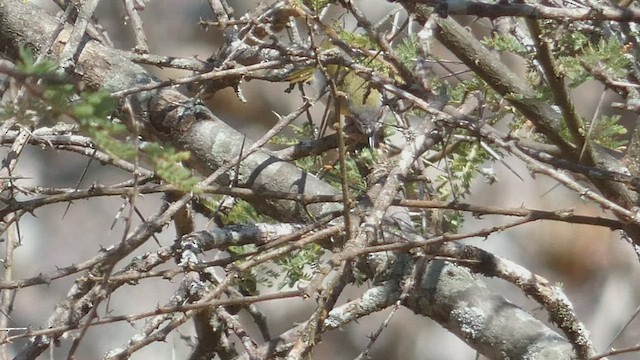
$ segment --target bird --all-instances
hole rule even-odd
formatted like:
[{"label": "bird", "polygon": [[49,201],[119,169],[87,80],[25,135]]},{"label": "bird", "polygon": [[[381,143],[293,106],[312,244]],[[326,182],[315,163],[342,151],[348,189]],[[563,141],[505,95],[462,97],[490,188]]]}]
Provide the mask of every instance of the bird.
[{"label": "bird", "polygon": [[[368,80],[360,76],[351,68],[333,64],[325,65],[322,72],[326,82],[333,81],[337,90],[344,95],[334,101],[340,101],[340,115],[345,117],[345,130],[348,135],[358,135],[353,133],[353,128],[366,137],[371,148],[375,148],[379,144],[378,140],[383,136],[382,130],[386,113],[386,106],[384,106],[381,92],[370,84]],[[319,68],[304,68],[293,71],[287,78],[290,84],[289,91],[297,84],[311,82],[314,78],[314,74],[318,73]],[[334,116],[329,116],[330,122],[338,118]],[[330,46],[323,42],[323,47]],[[325,125],[322,132],[326,129]]]},{"label": "bird", "polygon": [[[345,99],[341,103],[341,114],[345,116],[346,125],[353,124],[362,135],[366,136],[370,147],[375,148],[378,143],[378,138],[382,135],[381,131],[386,113],[385,106],[383,106],[382,95],[377,89],[369,85],[368,81],[349,69],[345,69],[346,73],[340,75],[336,84],[337,89],[345,94]],[[331,67],[328,67],[329,73],[331,73]]]}]

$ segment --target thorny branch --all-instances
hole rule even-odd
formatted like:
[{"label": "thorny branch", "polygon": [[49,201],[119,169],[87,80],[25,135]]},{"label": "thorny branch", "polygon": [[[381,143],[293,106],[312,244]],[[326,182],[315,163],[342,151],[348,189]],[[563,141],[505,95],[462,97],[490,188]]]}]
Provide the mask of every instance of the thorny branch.
[{"label": "thorny branch", "polygon": [[[72,287],[41,327],[0,338],[4,353],[13,341],[24,340],[16,359],[34,359],[70,333],[75,337],[68,357],[72,359],[87,341],[84,334],[108,323],[145,321],[124,345],[111,344],[105,359],[126,359],[150,344],[165,340],[192,319],[198,336],[191,358],[264,358],[275,355],[309,358],[326,332],[399,304],[419,315],[429,316],[479,352],[491,358],[593,358],[597,355],[588,333],[563,291],[533,271],[482,249],[457,242],[469,238],[493,239],[498,232],[543,220],[624,230],[637,244],[640,238],[637,193],[640,186],[634,140],[623,158],[588,136],[560,63],[565,58],[553,28],[542,20],[558,24],[558,31],[574,31],[569,24],[593,30],[590,46],[615,39],[637,57],[637,39],[619,25],[640,23],[640,14],[634,6],[611,6],[577,2],[545,4],[420,1],[401,1],[378,23],[355,1],[343,0],[325,9],[312,9],[314,2],[277,1],[237,17],[225,0],[209,0],[214,20],[200,23],[221,33],[221,49],[207,61],[154,54],[140,12],[149,9],[142,1],[123,1],[136,43],[133,53],[114,48],[94,15],[99,1],[55,2],[66,11],[58,19],[21,0],[0,0],[0,41],[3,57],[16,64],[21,48],[29,47],[56,60],[60,72],[72,76],[79,94],[88,89],[105,89],[121,101],[110,120],[126,124],[131,134],[119,139],[143,150],[146,141],[188,151],[191,157],[180,165],[190,169],[198,184],[186,192],[141,157],[121,159],[74,127],[18,124],[19,118],[5,119],[0,144],[11,147],[2,164],[0,211],[2,232],[7,234],[2,291],[2,328],[10,328],[12,293],[26,287],[57,282],[61,278],[77,276]],[[95,203],[108,196],[126,197],[130,206],[121,241],[99,251],[98,255],[52,270],[15,278],[15,252],[25,235],[19,226],[25,218],[55,204],[85,199]],[[483,158],[472,155],[491,147],[511,156],[533,172],[546,175],[602,209],[609,210],[612,216],[584,216],[571,209],[544,210],[483,205],[462,198],[473,191],[467,178],[478,174]],[[250,80],[289,84],[289,96],[303,99],[255,144],[220,120],[199,100],[229,86],[242,98],[241,86]],[[365,80],[363,101],[377,92],[396,132],[380,149],[370,149],[341,117],[341,102],[327,103],[325,118],[338,118],[336,132],[319,139],[312,110],[322,105],[325,92],[341,98],[335,67]],[[127,174],[124,182],[79,188],[22,184],[30,174],[15,173],[22,150],[30,146],[83,155]],[[537,86],[507,66],[471,32],[451,17],[462,14],[494,19],[504,17],[526,18],[529,26],[510,33],[536,55],[522,58],[540,79]],[[287,298],[309,299],[315,306],[304,322],[271,339],[264,320],[261,329],[265,341],[258,340],[235,315],[245,308],[256,320],[265,316],[252,304]],[[98,305],[121,293],[127,284],[176,279],[180,284],[164,304],[147,311],[120,315],[102,314]],[[566,339],[524,311],[486,289],[471,273],[504,279],[541,304]],[[476,109],[468,109],[452,90],[467,79],[453,72],[432,52],[436,39],[483,81]],[[632,110],[639,76],[633,71],[609,73],[605,64],[594,65],[581,58],[580,67],[624,98],[622,103]],[[23,95],[46,102],[46,88],[57,81],[3,67],[7,80],[23,86]],[[450,214],[517,216],[512,222],[472,229],[456,230]],[[305,114],[309,121],[308,138],[282,151],[266,150],[267,143],[286,139],[286,129]],[[509,103],[509,115],[528,119],[539,139],[524,139],[497,129]],[[151,193],[165,193],[165,201],[152,216],[134,223],[135,198]],[[257,294],[271,268],[279,268],[298,289]],[[253,225],[235,224],[241,199],[277,225],[254,221]],[[156,78],[135,63],[192,70],[192,75],[169,79]],[[320,90],[317,98],[307,96],[310,69],[321,69],[332,91]],[[179,230],[173,246],[151,245],[150,239],[173,221]],[[340,306],[345,287],[366,281],[372,286]],[[353,34],[330,19],[332,9],[358,24]],[[198,229],[192,209],[213,220],[208,229]],[[325,163],[335,149],[341,156],[339,170]],[[466,173],[455,166],[461,157],[466,161]],[[141,255],[136,252],[141,246],[156,246]],[[341,181],[342,193],[337,190],[331,176]],[[423,208],[419,221],[410,211]],[[588,185],[576,180],[575,175],[586,177]],[[536,88],[546,86],[547,99]],[[161,268],[173,259],[178,266]],[[434,177],[429,168],[447,175]],[[308,261],[296,269],[298,258]],[[232,347],[236,338],[243,348]]]}]

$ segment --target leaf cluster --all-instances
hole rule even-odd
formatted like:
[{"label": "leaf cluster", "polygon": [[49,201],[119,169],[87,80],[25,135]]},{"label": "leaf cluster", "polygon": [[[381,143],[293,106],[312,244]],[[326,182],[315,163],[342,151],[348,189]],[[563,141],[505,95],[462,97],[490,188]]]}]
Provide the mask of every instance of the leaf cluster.
[{"label": "leaf cluster", "polygon": [[[36,126],[41,118],[62,119],[71,119],[79,125],[82,132],[91,138],[99,149],[118,159],[131,160],[140,155],[136,143],[130,136],[127,128],[114,117],[118,101],[107,91],[83,89],[69,78],[57,72],[57,64],[48,60],[36,61],[33,54],[24,48],[20,52],[20,61],[16,69],[22,76],[23,83],[33,96],[22,99],[23,103],[13,104],[4,107],[4,116],[27,120]],[[179,164],[189,158],[189,152],[181,151],[152,142],[145,144],[142,150],[153,167],[158,177],[186,192],[193,191],[198,178]],[[30,77],[40,80],[36,86],[29,81]]]},{"label": "leaf cluster", "polygon": [[452,199],[457,199],[466,195],[470,192],[472,181],[479,173],[478,168],[485,162],[490,159],[489,154],[477,143],[463,142],[459,147],[446,161],[445,168],[448,172],[438,175],[436,188],[440,200],[445,201],[449,201]]}]

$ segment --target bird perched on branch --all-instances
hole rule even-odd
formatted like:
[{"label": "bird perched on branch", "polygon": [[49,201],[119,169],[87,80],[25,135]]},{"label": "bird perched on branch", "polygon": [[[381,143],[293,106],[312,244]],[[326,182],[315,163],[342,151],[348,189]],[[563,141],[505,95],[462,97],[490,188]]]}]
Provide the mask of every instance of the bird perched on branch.
[{"label": "bird perched on branch", "polygon": [[[377,89],[372,87],[367,80],[359,76],[350,69],[345,69],[342,74],[336,74],[337,78],[336,86],[338,90],[345,94],[345,99],[341,101],[341,115],[345,116],[347,126],[354,125],[368,140],[368,144],[373,148],[378,144],[378,140],[382,135],[382,129],[384,118],[386,113],[381,94]],[[332,73],[340,72],[337,66],[329,66],[327,72]]]},{"label": "bird perched on branch", "polygon": [[[377,89],[370,85],[369,81],[358,75],[351,69],[334,65],[326,65],[324,73],[327,81],[332,81],[335,85],[335,89],[342,95],[332,100],[340,103],[340,114],[335,114],[334,110],[329,112],[328,123],[335,123],[336,115],[345,116],[345,133],[360,142],[366,138],[368,144],[373,148],[377,146],[383,135],[382,130],[384,119],[386,113],[381,93]],[[289,78],[291,85],[310,81],[317,69],[304,69],[293,72]],[[322,130],[326,129],[326,125],[322,125]]]}]

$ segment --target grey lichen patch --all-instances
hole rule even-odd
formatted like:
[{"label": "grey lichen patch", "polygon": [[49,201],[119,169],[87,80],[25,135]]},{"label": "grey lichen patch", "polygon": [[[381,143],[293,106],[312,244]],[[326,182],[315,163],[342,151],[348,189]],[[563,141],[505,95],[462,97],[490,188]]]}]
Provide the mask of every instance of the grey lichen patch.
[{"label": "grey lichen patch", "polygon": [[451,313],[451,317],[459,326],[461,331],[465,338],[470,339],[475,339],[480,335],[485,325],[486,318],[483,310],[477,307],[461,307],[454,309]]},{"label": "grey lichen patch", "polygon": [[[539,341],[534,343],[528,347],[526,353],[522,357],[523,360],[568,360],[574,358],[567,355],[572,353],[567,349],[567,344],[561,339],[554,340],[548,339],[548,341]],[[554,346],[550,346],[552,342]]]}]

